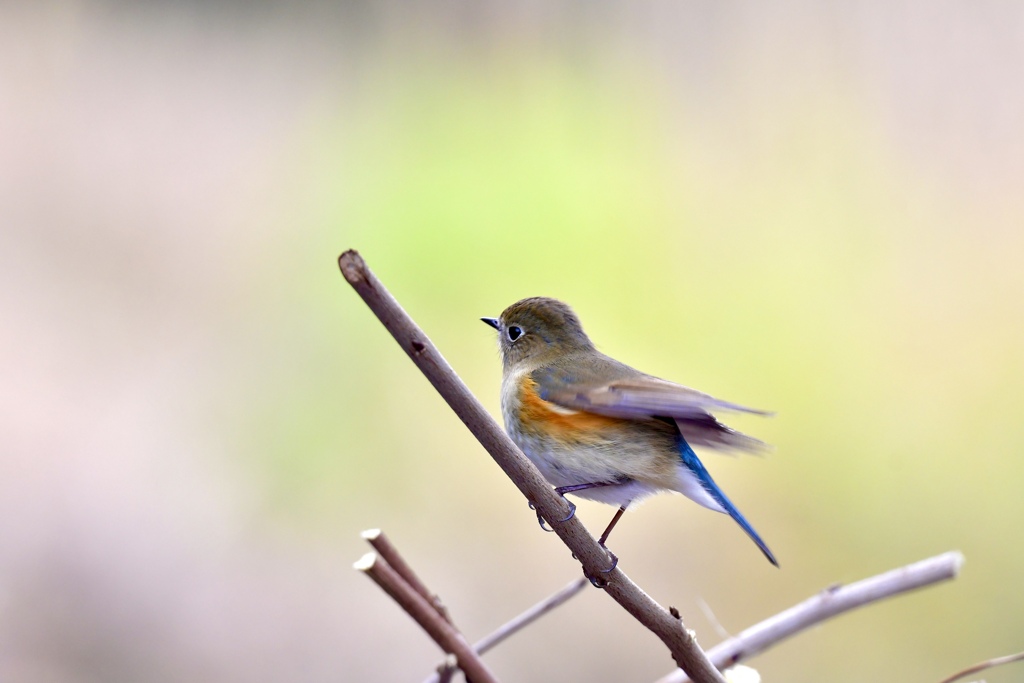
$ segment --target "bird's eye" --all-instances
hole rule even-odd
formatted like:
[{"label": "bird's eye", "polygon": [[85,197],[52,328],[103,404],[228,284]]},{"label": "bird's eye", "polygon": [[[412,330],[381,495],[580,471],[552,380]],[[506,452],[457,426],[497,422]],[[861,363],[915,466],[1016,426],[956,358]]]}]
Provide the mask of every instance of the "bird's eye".
[{"label": "bird's eye", "polygon": [[510,326],[507,330],[507,335],[510,341],[515,342],[523,333],[521,328],[517,326]]}]

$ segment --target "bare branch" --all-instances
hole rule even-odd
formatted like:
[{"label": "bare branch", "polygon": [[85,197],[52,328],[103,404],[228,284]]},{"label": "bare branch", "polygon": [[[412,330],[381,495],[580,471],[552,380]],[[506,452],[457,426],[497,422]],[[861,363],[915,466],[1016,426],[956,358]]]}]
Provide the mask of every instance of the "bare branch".
[{"label": "bare branch", "polygon": [[361,536],[376,550],[383,560],[401,576],[406,582],[411,587],[432,605],[439,615],[451,624],[452,622],[450,615],[438,596],[430,591],[400,554],[397,549],[380,529],[370,529],[362,532]]},{"label": "bare branch", "polygon": [[474,648],[478,653],[483,654],[499,644],[516,632],[529,625],[548,612],[554,609],[573,597],[588,585],[589,581],[585,577],[581,577],[554,594],[530,608],[497,629],[487,636],[474,643]]},{"label": "bare branch", "polygon": [[415,620],[445,652],[455,655],[459,668],[464,671],[468,679],[476,683],[498,683],[498,679],[483,662],[458,630],[445,620],[424,597],[415,590],[386,562],[381,559],[374,553],[369,553],[355,563],[354,568],[367,574]]},{"label": "bare branch", "polygon": [[[964,560],[961,553],[953,551],[877,575],[846,586],[832,586],[803,602],[757,624],[712,648],[706,653],[717,667],[727,667],[754,656],[783,640],[829,618],[864,605],[945,580],[956,578]],[[683,683],[689,679],[683,672],[677,669],[657,681],[657,683]]]},{"label": "bare branch", "polygon": [[724,683],[724,679],[707,658],[681,620],[674,617],[630,580],[620,568],[613,566],[607,553],[576,517],[571,516],[567,501],[555,493],[532,463],[525,457],[473,395],[430,341],[369,269],[356,251],[348,250],[339,257],[339,266],[344,276],[427,378],[498,464],[539,511],[582,564],[586,575],[600,578],[606,592],[666,644],[677,664],[698,683]]},{"label": "bare branch", "polygon": [[[548,612],[559,606],[577,594],[590,582],[583,577],[572,582],[562,589],[528,609],[503,625],[487,636],[474,643],[473,648],[477,653],[482,655],[515,633],[529,625]],[[442,683],[447,666],[443,664],[438,668],[438,673],[426,679],[423,683]]]},{"label": "bare branch", "polygon": [[1024,660],[1024,652],[1020,652],[1015,654],[994,658],[977,664],[967,668],[940,682],[942,683],[952,683],[957,680],[993,667]]}]

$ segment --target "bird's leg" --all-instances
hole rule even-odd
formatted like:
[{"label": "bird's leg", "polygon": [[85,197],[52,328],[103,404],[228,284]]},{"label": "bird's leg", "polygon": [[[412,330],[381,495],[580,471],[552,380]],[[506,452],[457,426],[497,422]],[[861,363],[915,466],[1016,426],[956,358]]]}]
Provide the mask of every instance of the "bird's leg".
[{"label": "bird's leg", "polygon": [[628,503],[625,505],[621,505],[600,537],[598,542],[602,546],[606,546],[606,542],[612,530],[616,525],[623,514],[627,510]]},{"label": "bird's leg", "polygon": [[[617,567],[618,557],[606,547],[606,541],[612,530],[626,510],[631,500],[627,502],[619,508],[606,528],[601,535],[598,541],[608,554],[611,561],[611,566],[599,572],[602,576],[611,572]],[[596,482],[565,486],[555,488],[555,492],[564,497],[565,494],[588,489],[608,486],[621,485],[624,481],[609,481],[607,482]],[[607,580],[600,576],[593,576],[584,572],[585,575],[595,587],[603,588],[607,586]],[[546,523],[543,517],[531,500],[530,505],[531,509],[537,510],[538,521],[544,531],[554,531]],[[567,517],[560,522],[566,522],[574,516],[577,507],[570,501],[566,501],[570,507],[570,511]]]},{"label": "bird's leg", "polygon": [[[588,489],[601,487],[618,485],[622,483],[618,481],[611,481],[607,482],[596,482],[573,485],[555,488],[554,491],[564,498],[564,494]],[[529,508],[536,511],[538,521],[542,529],[549,532],[554,531],[548,525],[540,512],[532,501],[529,501]],[[576,505],[570,501],[566,500],[570,508],[567,516],[558,523],[563,523],[568,521],[574,517],[576,510]]]},{"label": "bird's leg", "polygon": [[609,481],[605,482],[597,482],[580,484],[560,487],[555,488],[555,492],[563,496],[568,493],[594,488],[617,485],[623,482],[615,481]]},{"label": "bird's leg", "polygon": [[[629,504],[629,502],[619,508],[606,528],[598,540],[599,544],[604,547],[610,558],[611,562],[611,566],[605,570],[600,570],[600,574],[607,574],[611,572],[616,568],[618,561],[618,557],[606,547],[606,542],[612,530],[626,510]],[[603,588],[607,585],[607,581],[601,577],[587,575],[587,577],[595,587]]]}]

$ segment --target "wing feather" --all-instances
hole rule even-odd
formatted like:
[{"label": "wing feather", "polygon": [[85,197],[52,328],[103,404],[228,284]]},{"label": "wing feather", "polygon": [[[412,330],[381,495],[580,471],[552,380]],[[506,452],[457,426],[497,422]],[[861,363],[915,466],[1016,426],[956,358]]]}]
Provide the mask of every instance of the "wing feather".
[{"label": "wing feather", "polygon": [[722,400],[678,384],[647,375],[599,353],[596,358],[592,355],[581,363],[580,359],[566,358],[565,362],[539,369],[530,375],[537,384],[540,398],[566,408],[626,419],[668,418],[674,420],[686,439],[694,445],[723,449],[737,449],[762,452],[766,445],[719,422],[710,412],[722,410],[766,415],[770,413]]}]

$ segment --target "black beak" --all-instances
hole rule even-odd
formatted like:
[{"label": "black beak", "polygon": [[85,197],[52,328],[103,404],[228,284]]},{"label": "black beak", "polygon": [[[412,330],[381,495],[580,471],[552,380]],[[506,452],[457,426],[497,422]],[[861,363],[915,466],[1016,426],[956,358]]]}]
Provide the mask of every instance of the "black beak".
[{"label": "black beak", "polygon": [[496,329],[499,329],[500,324],[498,319],[492,318],[484,317],[480,319],[485,323]]}]

